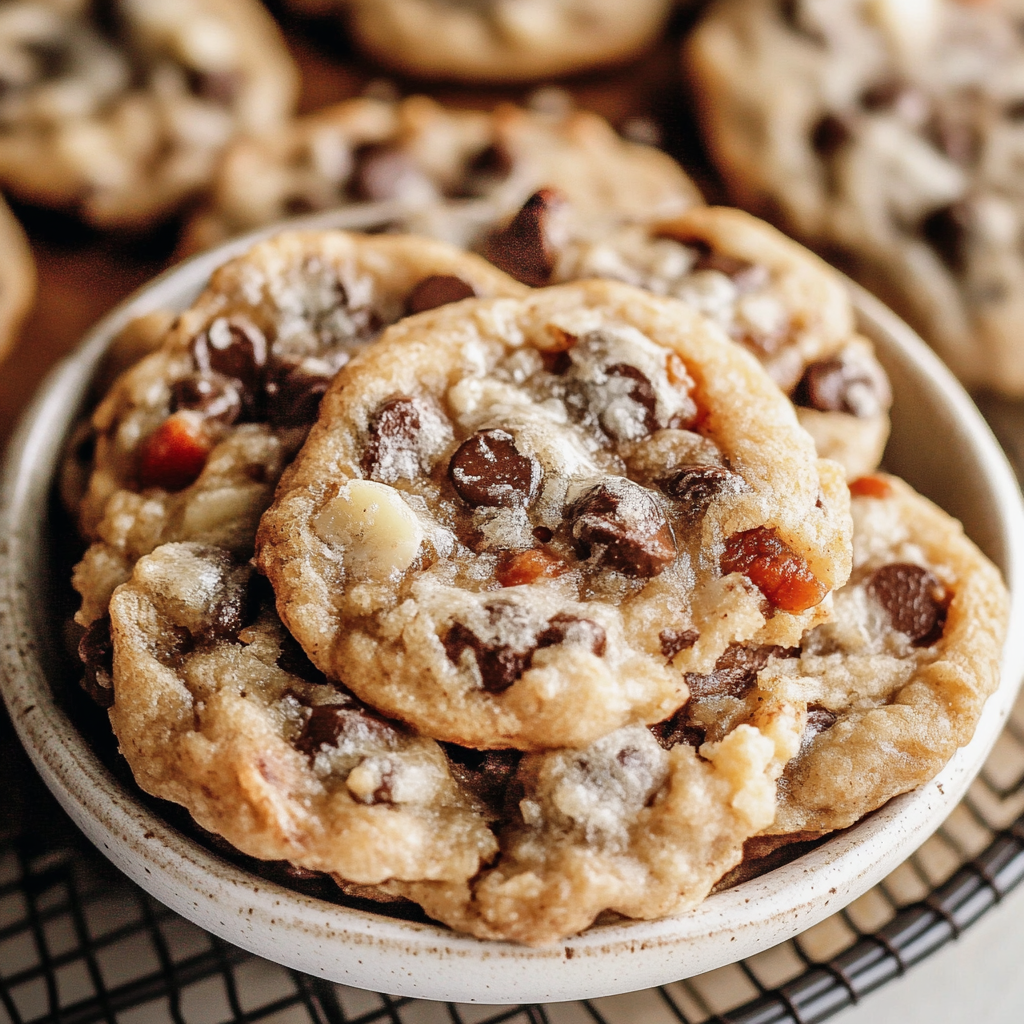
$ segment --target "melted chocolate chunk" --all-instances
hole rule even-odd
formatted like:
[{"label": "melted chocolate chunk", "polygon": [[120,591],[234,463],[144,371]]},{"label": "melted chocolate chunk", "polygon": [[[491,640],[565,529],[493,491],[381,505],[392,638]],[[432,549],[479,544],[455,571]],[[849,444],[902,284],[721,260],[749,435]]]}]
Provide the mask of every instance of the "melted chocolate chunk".
[{"label": "melted chocolate chunk", "polygon": [[671,528],[653,495],[640,485],[621,477],[611,477],[587,492],[571,509],[572,533],[580,558],[593,558],[598,564],[631,576],[648,578],[658,575],[675,560],[677,549]]},{"label": "melted chocolate chunk", "polygon": [[700,635],[698,631],[693,629],[678,629],[666,628],[660,632],[659,637],[662,654],[670,661],[680,652],[692,648],[699,639]]},{"label": "melted chocolate chunk", "polygon": [[218,594],[215,602],[210,609],[210,619],[206,628],[211,638],[236,640],[240,631],[252,622],[258,605],[259,577],[253,572],[244,585],[226,585]]},{"label": "melted chocolate chunk", "polygon": [[736,489],[736,476],[724,467],[712,465],[685,465],[671,477],[661,482],[661,489],[669,496],[683,503],[691,515],[703,515],[712,501],[724,491]]},{"label": "melted chocolate chunk", "polygon": [[262,389],[263,369],[267,360],[267,344],[263,333],[254,325],[246,321],[221,317],[213,321],[207,329],[199,334],[192,343],[192,350],[196,365],[204,373],[214,372],[238,381],[240,385],[240,395],[247,412],[251,412]]},{"label": "melted chocolate chunk", "polygon": [[753,291],[767,284],[769,274],[767,268],[744,259],[716,250],[704,239],[695,239],[684,242],[688,247],[697,251],[697,258],[692,269],[696,271],[715,271],[729,277],[741,292]]},{"label": "melted chocolate chunk", "polygon": [[306,682],[314,684],[325,684],[329,681],[320,670],[313,664],[297,641],[289,634],[285,634],[280,645],[280,652],[276,660],[277,666],[286,672]]},{"label": "melted chocolate chunk", "polygon": [[539,191],[530,198],[507,226],[493,232],[487,241],[485,255],[494,264],[518,280],[531,286],[543,286],[549,282],[562,243],[558,223],[567,202],[556,190],[546,188]]},{"label": "melted chocolate chunk", "polygon": [[442,747],[447,758],[452,776],[460,785],[486,804],[494,812],[500,811],[510,784],[514,778],[522,753],[516,750],[477,750],[442,742]]},{"label": "melted chocolate chunk", "polygon": [[464,650],[471,650],[481,673],[483,689],[489,693],[500,693],[512,686],[522,675],[528,666],[533,654],[533,646],[525,650],[515,650],[498,642],[488,642],[483,640],[462,623],[456,622],[442,641],[449,659],[454,665],[460,662]]},{"label": "melted chocolate chunk", "polygon": [[242,412],[242,400],[236,381],[220,372],[193,373],[175,382],[171,388],[171,413],[181,410],[197,411],[207,419],[230,425],[236,422]]},{"label": "melted chocolate chunk", "polygon": [[793,400],[796,405],[824,412],[840,412],[861,417],[877,414],[887,404],[888,396],[884,380],[867,366],[837,358],[810,364],[805,371],[793,394]]},{"label": "melted chocolate chunk", "polygon": [[607,641],[605,629],[595,621],[566,614],[559,614],[552,618],[546,628],[538,634],[536,644],[537,649],[564,644],[587,647],[595,656],[601,657],[605,654]]},{"label": "melted chocolate chunk", "polygon": [[804,732],[804,740],[808,739],[831,728],[838,721],[838,716],[820,704],[813,704],[808,706],[807,720]]},{"label": "melted chocolate chunk", "polygon": [[355,198],[363,201],[378,202],[428,196],[436,192],[434,184],[408,153],[397,147],[383,144],[364,146],[357,151],[350,186]]},{"label": "melted chocolate chunk", "polygon": [[78,655],[85,668],[81,684],[86,693],[102,708],[110,708],[114,703],[113,676],[113,651],[110,616],[106,616],[91,623],[81,638],[78,647]]},{"label": "melted chocolate chunk", "polygon": [[690,699],[717,696],[740,697],[756,683],[757,675],[766,665],[770,658],[787,658],[799,656],[799,648],[786,648],[770,645],[749,647],[734,643],[717,659],[714,671],[706,674],[686,673],[685,678],[690,691]]},{"label": "melted chocolate chunk", "polygon": [[406,304],[407,314],[412,315],[476,296],[475,290],[471,284],[454,275],[431,275],[419,282],[408,296]]},{"label": "melted chocolate chunk", "polygon": [[407,396],[395,396],[382,403],[371,418],[369,426],[369,440],[362,459],[362,469],[370,479],[392,482],[401,478],[414,478],[419,471],[419,438],[421,427],[421,417],[414,400]]},{"label": "melted chocolate chunk", "polygon": [[333,378],[333,368],[313,360],[302,361],[274,358],[268,368],[266,387],[267,402],[270,422],[275,427],[297,427],[308,426],[315,422],[321,401]]},{"label": "melted chocolate chunk", "polygon": [[967,247],[971,219],[969,204],[962,202],[958,202],[934,211],[926,217],[921,226],[921,232],[926,241],[932,246],[948,268],[956,273],[962,273],[966,267]]},{"label": "melted chocolate chunk", "polygon": [[604,372],[611,378],[618,378],[630,381],[626,395],[630,401],[634,402],[643,409],[643,423],[648,433],[652,433],[659,428],[656,412],[657,397],[653,386],[649,379],[636,367],[623,363],[619,363],[607,367]]},{"label": "melted chocolate chunk", "polygon": [[849,142],[853,139],[853,130],[849,120],[832,113],[827,113],[821,117],[812,130],[811,137],[811,143],[816,153],[825,159],[831,159]]},{"label": "melted chocolate chunk", "polygon": [[193,70],[188,75],[188,83],[191,92],[198,97],[221,106],[230,107],[237,98],[242,85],[242,76],[236,71],[203,71]]},{"label": "melted chocolate chunk", "polygon": [[683,743],[698,749],[705,741],[706,729],[688,722],[685,707],[675,713],[671,718],[648,727],[650,731],[663,749],[669,750]]},{"label": "melted chocolate chunk", "polygon": [[876,570],[867,585],[868,594],[881,604],[889,615],[893,629],[906,635],[916,647],[930,647],[942,637],[946,620],[949,598],[943,586],[936,576],[924,567],[907,563],[893,563]]},{"label": "melted chocolate chunk", "polygon": [[345,704],[320,705],[313,707],[294,745],[301,752],[313,757],[324,747],[336,747],[345,736],[368,732],[376,738],[387,740],[396,736],[398,731],[393,724],[351,701]]},{"label": "melted chocolate chunk", "polygon": [[467,172],[473,179],[483,179],[489,182],[501,181],[507,179],[514,169],[514,161],[508,149],[500,144],[488,146],[475,155],[467,166]]},{"label": "melted chocolate chunk", "polygon": [[458,495],[470,506],[511,508],[528,506],[536,496],[542,475],[539,463],[534,459],[519,452],[512,435],[501,429],[480,430],[461,445],[452,458],[449,467],[449,477]]}]

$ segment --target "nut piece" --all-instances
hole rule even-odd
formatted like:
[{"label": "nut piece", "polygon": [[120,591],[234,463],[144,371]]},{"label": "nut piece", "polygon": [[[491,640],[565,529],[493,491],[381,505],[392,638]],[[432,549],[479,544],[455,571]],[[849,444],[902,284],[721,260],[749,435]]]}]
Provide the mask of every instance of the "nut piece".
[{"label": "nut piece", "polygon": [[393,488],[372,481],[352,480],[324,508],[314,522],[314,532],[324,542],[343,551],[346,568],[353,573],[380,580],[407,570],[416,558],[423,539],[423,531],[415,514]]}]

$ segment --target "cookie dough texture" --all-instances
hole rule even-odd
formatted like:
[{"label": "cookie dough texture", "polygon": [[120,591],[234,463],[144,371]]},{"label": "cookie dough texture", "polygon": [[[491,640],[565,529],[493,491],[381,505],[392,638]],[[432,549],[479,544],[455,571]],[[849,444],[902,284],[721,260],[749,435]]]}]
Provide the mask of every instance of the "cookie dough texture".
[{"label": "cookie dough texture", "polygon": [[778,785],[778,812],[767,834],[824,832],[849,826],[896,795],[913,789],[934,777],[958,749],[970,741],[987,697],[997,688],[1008,612],[1008,594],[997,570],[964,534],[961,525],[898,479],[880,474],[871,478],[873,493],[853,496],[854,568],[849,583],[834,595],[834,618],[806,633],[799,650],[775,651],[747,675],[725,672],[691,681],[691,700],[684,713],[691,728],[711,740],[764,705],[782,701],[807,712],[799,753],[787,765]]},{"label": "cookie dough texture", "polygon": [[[284,233],[219,268],[195,304],[175,319],[158,349],[121,375],[92,416],[93,455],[76,474],[88,478],[77,511],[81,531],[92,543],[75,572],[74,582],[84,601],[77,617],[84,626],[103,616],[112,590],[130,576],[134,562],[160,545],[174,541],[198,541],[219,545],[241,556],[251,552],[259,517],[271,499],[278,476],[305,439],[320,398],[337,369],[378,334],[381,328],[405,315],[411,301],[448,301],[466,294],[519,295],[526,290],[482,260],[441,243],[401,236],[367,236],[333,233]],[[430,279],[442,286],[432,294],[416,290]],[[144,344],[152,344],[151,330],[139,330]]]},{"label": "cookie dough texture", "polygon": [[[426,734],[467,746],[533,750],[584,745],[628,723],[662,721],[685,701],[684,671],[710,667],[729,643],[757,637],[764,643],[796,644],[805,629],[828,616],[827,592],[845,582],[849,567],[848,495],[840,466],[817,458],[793,411],[756,362],[690,307],[614,282],[594,281],[546,289],[517,300],[481,300],[426,313],[395,326],[337,377],[308,441],[286,475],[258,533],[258,563],[273,583],[282,619],[315,663],[331,678],[343,678],[360,698]],[[774,578],[771,585],[744,558],[748,555]]]},{"label": "cookie dough texture", "polygon": [[[701,200],[697,189],[673,159],[655,148],[623,140],[598,114],[573,110],[570,102],[524,108],[503,104],[488,112],[447,108],[422,95],[395,102],[366,97],[349,100],[298,119],[269,135],[238,140],[226,151],[207,204],[189,223],[179,251],[195,252],[236,234],[286,217],[361,202],[397,203],[403,229],[466,245],[517,208],[539,187],[556,187],[572,200],[577,217],[636,219],[670,215]],[[441,200],[456,200],[438,209]]]},{"label": "cookie dough texture", "polygon": [[29,245],[20,225],[4,202],[0,198],[0,359],[8,352],[17,340],[18,332],[34,298],[36,278],[34,263]]},{"label": "cookie dough texture", "polygon": [[141,228],[170,213],[210,183],[219,154],[235,136],[276,130],[291,113],[297,91],[297,74],[273,20],[257,0],[119,0],[107,6],[83,0],[13,0],[0,10],[0,65],[4,70],[4,88],[0,103],[0,186],[28,202],[76,210],[88,222],[104,228]]},{"label": "cookie dough texture", "polygon": [[476,82],[526,81],[576,72],[629,59],[649,46],[664,24],[671,7],[669,0],[638,0],[626,5],[614,0],[474,0],[468,3],[448,0],[290,0],[295,8],[311,13],[343,12],[358,43],[373,57],[401,72],[424,78]]},{"label": "cookie dough texture", "polygon": [[921,331],[964,382],[1024,395],[1024,359],[1017,335],[1024,305],[1024,263],[1019,244],[1024,212],[1019,156],[1024,146],[1024,38],[1020,5],[1007,2],[978,3],[938,0],[910,4],[892,0],[796,0],[718,0],[688,42],[685,61],[696,92],[711,153],[739,204],[775,220],[787,231],[839,260]]},{"label": "cookie dough texture", "polygon": [[497,850],[484,816],[453,779],[440,746],[388,722],[318,676],[294,649],[269,603],[253,602],[251,568],[236,561],[226,550],[208,545],[171,543],[142,558],[111,602],[115,702],[109,715],[122,752],[144,791],[185,806],[201,826],[222,836],[243,853],[267,860],[286,860],[313,871],[334,872],[355,883],[372,884],[392,879],[463,881]]}]

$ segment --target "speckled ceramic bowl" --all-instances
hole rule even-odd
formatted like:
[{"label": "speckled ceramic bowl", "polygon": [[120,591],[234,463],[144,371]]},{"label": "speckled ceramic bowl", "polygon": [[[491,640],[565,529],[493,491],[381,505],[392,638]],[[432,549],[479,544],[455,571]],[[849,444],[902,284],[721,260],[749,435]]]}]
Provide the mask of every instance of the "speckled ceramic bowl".
[{"label": "speckled ceramic bowl", "polygon": [[[708,899],[693,912],[664,920],[596,926],[554,948],[540,950],[475,940],[434,925],[410,922],[320,901],[261,879],[233,865],[169,825],[133,787],[120,781],[77,728],[69,712],[76,679],[61,651],[62,622],[54,596],[67,583],[54,572],[55,537],[50,498],[61,449],[109,340],[130,318],[158,308],[182,309],[194,298],[215,266],[248,247],[254,235],[192,260],[154,281],[96,326],[78,351],[51,373],[10,446],[0,509],[0,622],[3,638],[3,692],[16,727],[44,780],[77,823],[118,867],[172,909],[239,946],[295,968],[351,985],[415,997],[494,1003],[578,999],[640,989],[710,970],[781,942],[829,915],[871,887],[926,839],[960,799],[985,759],[1010,709],[1024,669],[1024,514],[1018,489],[1008,464],[972,403],[937,359],[903,323],[861,291],[854,292],[863,330],[873,338],[892,379],[897,401],[886,465],[964,521],[970,535],[1002,569],[1014,595],[1001,689],[989,700],[974,739],[933,782],[895,800],[857,825],[789,864]],[[366,227],[381,220],[379,211],[306,220],[313,226]]]}]

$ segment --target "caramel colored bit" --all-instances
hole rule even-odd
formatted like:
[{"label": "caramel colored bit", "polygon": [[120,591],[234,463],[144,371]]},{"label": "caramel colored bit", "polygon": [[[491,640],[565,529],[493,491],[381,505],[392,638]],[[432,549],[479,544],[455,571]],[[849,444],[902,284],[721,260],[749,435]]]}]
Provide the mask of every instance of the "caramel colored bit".
[{"label": "caramel colored bit", "polygon": [[145,440],[140,453],[139,484],[143,489],[158,487],[171,492],[180,491],[192,484],[201,474],[213,445],[198,414],[184,412],[171,415]]},{"label": "caramel colored bit", "polygon": [[867,497],[879,499],[884,499],[892,496],[892,485],[883,477],[872,475],[865,475],[849,483],[849,490],[852,497]]},{"label": "caramel colored bit", "polygon": [[827,588],[810,572],[805,561],[784,542],[773,528],[760,527],[730,536],[721,560],[721,568],[724,573],[742,572],[762,592],[771,604],[782,611],[800,613],[820,603],[827,594]]},{"label": "caramel colored bit", "polygon": [[541,578],[554,578],[565,572],[567,568],[565,562],[556,555],[543,549],[538,548],[517,553],[503,560],[497,571],[497,580],[504,588],[532,583]]}]

